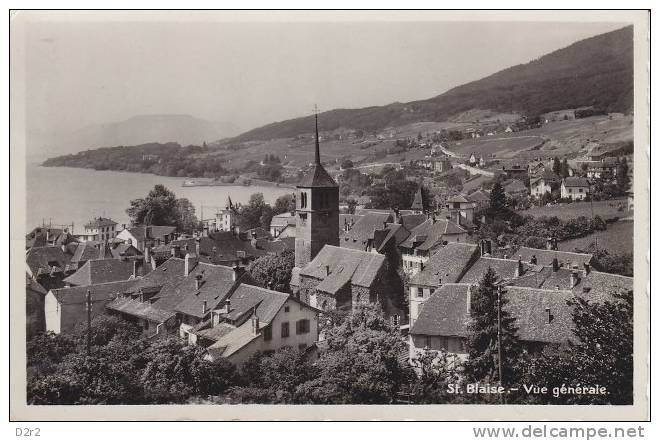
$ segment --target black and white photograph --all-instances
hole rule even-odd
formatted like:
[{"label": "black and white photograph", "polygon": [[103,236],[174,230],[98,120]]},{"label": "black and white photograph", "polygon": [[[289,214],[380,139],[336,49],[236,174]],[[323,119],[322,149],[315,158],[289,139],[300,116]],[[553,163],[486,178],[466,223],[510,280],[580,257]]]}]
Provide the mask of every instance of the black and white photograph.
[{"label": "black and white photograph", "polygon": [[[14,419],[76,420],[93,419],[250,419],[326,419],[314,409],[335,409],[339,419],[554,419],[646,419],[649,411],[649,227],[648,38],[651,20],[647,11],[583,11],[579,14],[513,11],[208,11],[14,10],[9,12],[11,213],[11,402]],[[161,410],[130,415],[136,407]]]}]

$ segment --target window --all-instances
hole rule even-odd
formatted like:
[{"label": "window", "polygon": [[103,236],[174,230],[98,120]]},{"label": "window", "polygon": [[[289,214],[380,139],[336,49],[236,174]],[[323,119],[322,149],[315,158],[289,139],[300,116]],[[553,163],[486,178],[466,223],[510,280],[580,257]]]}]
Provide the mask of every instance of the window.
[{"label": "window", "polygon": [[300,197],[300,208],[306,208],[307,204],[307,195],[305,192],[301,192]]},{"label": "window", "polygon": [[583,188],[579,188],[579,192],[582,193],[583,193]]},{"label": "window", "polygon": [[423,289],[417,288],[416,291],[416,297],[421,298],[425,297],[424,296],[423,291]]},{"label": "window", "polygon": [[289,306],[285,306],[284,311],[284,312],[288,312],[290,311],[290,307]]},{"label": "window", "polygon": [[264,341],[270,341],[272,338],[272,329],[271,325],[269,325],[263,328],[263,333]]},{"label": "window", "polygon": [[281,336],[282,338],[286,338],[289,337],[289,322],[285,322],[281,324]]},{"label": "window", "polygon": [[302,334],[309,333],[310,331],[310,323],[308,319],[301,319],[296,322],[296,334]]}]

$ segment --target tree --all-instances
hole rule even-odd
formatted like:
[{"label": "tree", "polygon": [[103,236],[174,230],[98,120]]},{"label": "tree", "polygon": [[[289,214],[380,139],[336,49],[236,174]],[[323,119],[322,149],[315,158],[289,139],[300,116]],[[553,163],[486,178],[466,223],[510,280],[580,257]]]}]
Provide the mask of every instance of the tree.
[{"label": "tree", "polygon": [[502,186],[500,182],[496,181],[494,184],[490,194],[490,208],[492,212],[496,213],[500,213],[506,210],[506,195]]},{"label": "tree", "polygon": [[554,157],[553,160],[552,170],[556,175],[561,176],[562,174],[562,170],[561,163],[558,157]]},{"label": "tree", "polygon": [[145,400],[150,403],[181,403],[194,396],[201,396],[214,395],[222,392],[235,382],[236,371],[234,366],[229,362],[223,359],[213,362],[204,359],[204,348],[197,346],[188,346],[176,338],[168,338],[152,345],[146,352],[145,357],[148,361],[140,377],[140,381],[144,388]]},{"label": "tree", "polygon": [[[261,218],[265,210],[269,210],[271,208],[266,204],[263,193],[255,193],[251,195],[247,205],[241,206],[238,210],[239,224],[245,229],[252,229],[263,225],[262,222],[266,220]],[[270,224],[270,219],[268,219],[268,228]]]},{"label": "tree", "polygon": [[616,181],[619,192],[623,193],[627,191],[630,184],[630,179],[628,175],[629,170],[627,161],[625,157],[624,157],[617,167]]},{"label": "tree", "polygon": [[633,291],[613,292],[610,300],[603,302],[590,302],[580,297],[567,301],[573,309],[572,315],[574,339],[553,350],[547,350],[538,356],[530,358],[527,362],[525,382],[555,386],[591,386],[598,385],[606,388],[607,394],[567,394],[556,397],[549,395],[540,399],[547,403],[558,404],[603,404],[626,405],[633,404]]},{"label": "tree", "polygon": [[354,166],[353,162],[349,159],[344,159],[341,164],[341,168],[345,170],[346,169],[353,168]]},{"label": "tree", "polygon": [[177,225],[179,221],[176,198],[174,193],[161,184],[157,184],[148,194],[146,198],[135,199],[130,201],[130,207],[126,211],[133,225]]},{"label": "tree", "polygon": [[270,355],[262,353],[256,353],[245,362],[242,369],[242,385],[230,389],[229,394],[232,399],[241,403],[296,403],[296,391],[299,386],[315,377],[316,368],[307,361],[303,352],[296,349],[285,347]]},{"label": "tree", "polygon": [[460,375],[455,360],[452,359],[446,351],[442,350],[437,353],[429,351],[423,352],[421,356],[413,360],[418,372],[411,383],[408,392],[410,396],[415,404],[440,404],[452,402],[456,395],[448,393],[448,388],[450,384],[456,385],[461,383]]},{"label": "tree", "polygon": [[358,202],[353,198],[349,198],[347,201],[347,210],[349,214],[355,214],[356,206],[357,208]]},{"label": "tree", "polygon": [[194,205],[186,198],[181,198],[176,200],[177,218],[178,216],[177,227],[179,231],[190,234],[194,231],[200,228],[200,222],[196,216]]},{"label": "tree", "polygon": [[295,198],[293,194],[288,193],[278,197],[275,202],[273,206],[273,215],[275,215],[289,212],[293,212],[295,209]]},{"label": "tree", "polygon": [[255,282],[259,286],[282,292],[290,292],[290,286],[291,272],[295,264],[295,253],[291,250],[287,250],[278,256],[269,254],[258,258],[249,264],[247,269]]},{"label": "tree", "polygon": [[561,171],[560,176],[563,178],[565,178],[569,176],[569,168],[570,170],[567,160],[567,158],[564,158],[561,164],[560,173]]},{"label": "tree", "polygon": [[301,385],[297,390],[297,400],[302,403],[331,404],[383,404],[392,403],[396,396],[411,379],[412,371],[409,366],[399,360],[406,349],[397,329],[384,317],[379,307],[368,305],[355,310],[339,324],[327,330],[327,350],[322,353],[317,363],[318,372],[315,378]]},{"label": "tree", "polygon": [[498,276],[490,266],[482,278],[476,291],[472,294],[470,320],[467,343],[468,353],[468,359],[464,364],[464,372],[467,379],[473,382],[493,382],[498,381],[505,385],[515,384],[517,377],[517,364],[520,354],[520,345],[517,335],[517,329],[514,324],[515,318],[511,317],[504,307],[507,303],[505,288],[501,295],[501,328],[502,378],[499,378],[498,369]]}]

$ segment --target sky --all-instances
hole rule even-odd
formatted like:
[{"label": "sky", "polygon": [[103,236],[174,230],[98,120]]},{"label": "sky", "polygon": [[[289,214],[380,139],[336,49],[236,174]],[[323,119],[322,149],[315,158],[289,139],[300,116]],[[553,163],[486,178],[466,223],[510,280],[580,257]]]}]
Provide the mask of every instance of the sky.
[{"label": "sky", "polygon": [[456,22],[268,22],[187,21],[182,17],[177,20],[98,20],[27,20],[24,34],[26,127],[28,131],[73,131],[88,125],[121,121],[136,115],[155,114],[189,114],[202,119],[232,123],[243,130],[311,113],[315,103],[322,111],[337,108],[353,108],[430,98],[461,84],[478,79],[510,66],[527,62],[579,40],[623,27],[622,23]]}]

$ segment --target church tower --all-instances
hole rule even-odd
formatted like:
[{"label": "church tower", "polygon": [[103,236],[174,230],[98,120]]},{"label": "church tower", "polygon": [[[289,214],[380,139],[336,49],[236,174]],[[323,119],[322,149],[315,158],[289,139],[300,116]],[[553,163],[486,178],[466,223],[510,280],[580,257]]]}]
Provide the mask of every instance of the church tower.
[{"label": "church tower", "polygon": [[320,156],[318,126],[318,114],[315,114],[315,160],[311,169],[303,178],[297,186],[296,193],[296,228],[295,251],[295,267],[302,268],[307,265],[325,245],[339,246],[339,186],[321,165]]}]

